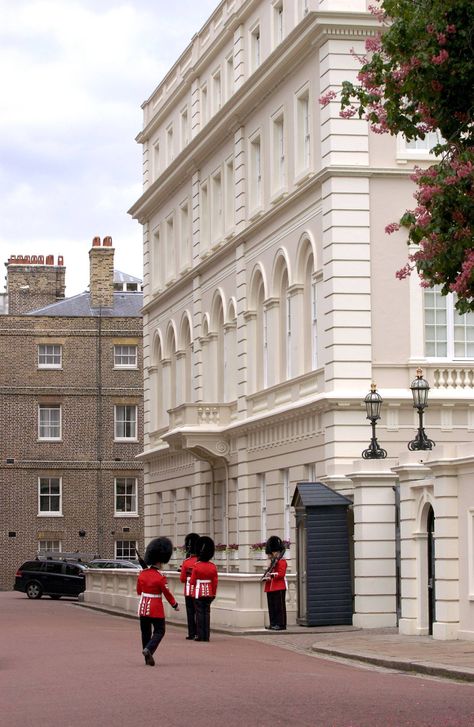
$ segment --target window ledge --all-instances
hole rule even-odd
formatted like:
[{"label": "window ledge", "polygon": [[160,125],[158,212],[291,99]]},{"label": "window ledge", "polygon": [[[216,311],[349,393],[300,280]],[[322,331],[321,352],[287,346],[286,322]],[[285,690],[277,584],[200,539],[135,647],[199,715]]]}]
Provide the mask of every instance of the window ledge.
[{"label": "window ledge", "polygon": [[38,512],[37,517],[54,518],[60,518],[64,517],[63,513],[51,512]]},{"label": "window ledge", "polygon": [[260,218],[264,213],[264,209],[262,205],[261,205],[257,208],[255,208],[249,216],[248,220],[249,222],[253,222]]},{"label": "window ledge", "polygon": [[37,442],[51,442],[60,443],[64,440],[61,438],[37,438]]},{"label": "window ledge", "polygon": [[114,438],[114,442],[122,443],[125,442],[138,442],[138,438],[132,438],[125,437],[123,438]]},{"label": "window ledge", "polygon": [[278,204],[279,203],[288,197],[288,192],[287,188],[283,188],[275,192],[275,193],[270,200],[272,205]]},{"label": "window ledge", "polygon": [[141,516],[137,513],[114,513],[114,518],[132,518],[136,519],[140,517]]},{"label": "window ledge", "polygon": [[314,171],[313,173],[310,169],[306,169],[298,174],[295,178],[294,182],[296,186],[300,186],[301,185],[310,179],[314,176]]}]

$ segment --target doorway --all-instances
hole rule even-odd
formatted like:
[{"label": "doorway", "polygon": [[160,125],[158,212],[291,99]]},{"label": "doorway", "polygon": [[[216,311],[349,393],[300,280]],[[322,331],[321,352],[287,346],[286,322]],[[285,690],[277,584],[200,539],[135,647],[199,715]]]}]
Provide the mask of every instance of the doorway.
[{"label": "doorway", "polygon": [[434,538],[435,518],[433,508],[430,506],[427,517],[427,554],[428,576],[428,624],[429,628],[428,632],[431,636],[433,633],[433,625],[436,620],[436,600],[435,587],[436,583],[435,574],[435,542]]}]

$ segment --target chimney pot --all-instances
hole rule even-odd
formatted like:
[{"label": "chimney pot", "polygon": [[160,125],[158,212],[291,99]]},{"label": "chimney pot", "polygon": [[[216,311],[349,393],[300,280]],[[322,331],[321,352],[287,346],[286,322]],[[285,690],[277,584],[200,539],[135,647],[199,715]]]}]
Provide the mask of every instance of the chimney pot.
[{"label": "chimney pot", "polygon": [[92,246],[95,247],[100,247],[101,243],[100,237],[96,236],[95,236],[92,241]]},{"label": "chimney pot", "polygon": [[53,265],[54,263],[54,256],[52,255],[47,255],[46,258],[46,265]]},{"label": "chimney pot", "polygon": [[58,256],[58,258],[57,262],[58,266],[62,266],[64,265],[64,261],[63,256]]},{"label": "chimney pot", "polygon": [[103,240],[103,246],[111,247],[112,245],[112,237],[110,236],[106,236]]}]

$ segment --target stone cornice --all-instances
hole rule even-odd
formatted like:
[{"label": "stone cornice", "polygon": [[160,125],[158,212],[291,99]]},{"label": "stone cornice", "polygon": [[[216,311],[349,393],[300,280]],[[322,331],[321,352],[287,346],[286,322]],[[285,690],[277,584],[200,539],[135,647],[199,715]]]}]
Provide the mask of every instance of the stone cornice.
[{"label": "stone cornice", "polygon": [[[362,37],[373,34],[378,22],[368,13],[354,13],[335,18],[333,13],[309,13],[235,92],[232,96],[178,155],[129,210],[129,214],[143,223],[150,214],[178,188],[182,185],[186,170],[190,163],[199,167],[205,157],[228,137],[237,117],[240,126],[250,113],[261,104],[264,100],[304,59],[330,37]],[[136,139],[141,142],[145,142],[156,129],[163,119],[161,111]],[[177,103],[174,90],[172,104]]]}]

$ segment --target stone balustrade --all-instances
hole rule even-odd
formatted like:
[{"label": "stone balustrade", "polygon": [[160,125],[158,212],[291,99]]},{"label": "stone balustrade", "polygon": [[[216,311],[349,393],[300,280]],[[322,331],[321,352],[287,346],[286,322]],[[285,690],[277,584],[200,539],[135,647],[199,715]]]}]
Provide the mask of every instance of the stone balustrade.
[{"label": "stone balustrade", "polygon": [[[211,625],[223,627],[231,627],[244,629],[263,628],[268,622],[267,603],[260,574],[243,573],[219,573],[219,585],[217,597],[212,605]],[[139,598],[136,594],[137,571],[121,569],[88,569],[86,575],[86,590],[84,594],[84,602],[90,606],[114,611],[118,613],[137,614]],[[165,606],[168,622],[186,624],[186,613],[184,605],[183,585],[179,580],[179,573],[175,571],[164,571],[167,577],[169,586],[180,605],[180,611],[176,612],[169,607]],[[286,576],[288,581],[287,604],[288,625],[296,624],[296,574],[291,574]]]}]

